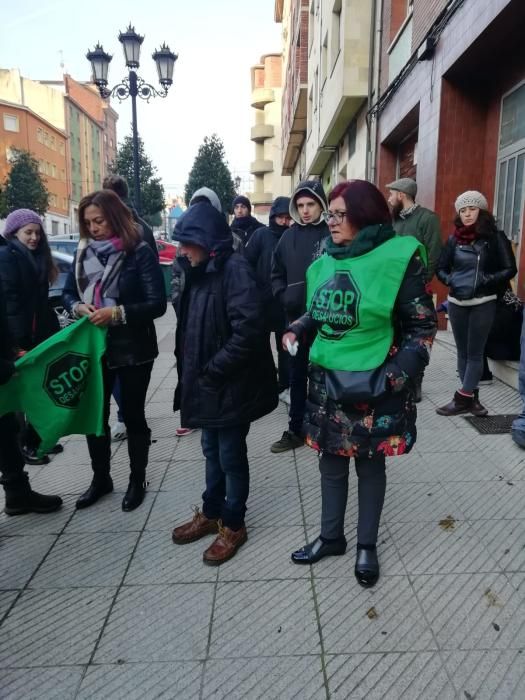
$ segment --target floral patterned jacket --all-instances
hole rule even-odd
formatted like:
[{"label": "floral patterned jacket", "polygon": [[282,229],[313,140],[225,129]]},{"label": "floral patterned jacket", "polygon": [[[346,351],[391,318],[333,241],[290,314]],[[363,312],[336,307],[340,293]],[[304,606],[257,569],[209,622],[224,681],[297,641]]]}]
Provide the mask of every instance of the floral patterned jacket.
[{"label": "floral patterned jacket", "polygon": [[[416,440],[416,405],[414,399],[414,380],[423,373],[430,357],[430,353],[437,327],[437,318],[432,298],[425,281],[426,269],[420,257],[415,255],[410,262],[399,290],[393,311],[394,341],[385,362],[388,366],[387,392],[378,399],[361,403],[343,404],[328,398],[326,387],[326,374],[331,371],[310,363],[308,396],[303,427],[307,444],[318,451],[353,457],[370,457],[379,451],[387,456],[399,455],[410,451]],[[316,332],[316,323],[307,312],[287,329],[297,334],[300,342],[313,337]]]}]

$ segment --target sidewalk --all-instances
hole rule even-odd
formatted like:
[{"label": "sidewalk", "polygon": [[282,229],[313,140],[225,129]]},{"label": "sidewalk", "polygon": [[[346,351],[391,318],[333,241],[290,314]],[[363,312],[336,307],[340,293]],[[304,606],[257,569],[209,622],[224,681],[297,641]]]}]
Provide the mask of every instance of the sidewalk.
[{"label": "sidewalk", "polygon": [[[75,511],[73,502],[90,481],[88,454],[83,437],[65,439],[65,451],[45,467],[28,467],[34,489],[64,495],[65,506],[57,515],[0,516],[0,693],[1,699],[177,699],[377,699],[525,698],[525,456],[507,435],[481,436],[462,418],[437,417],[435,407],[448,401],[456,387],[453,353],[437,342],[424,384],[424,398],[419,410],[419,439],[410,456],[389,459],[387,494],[378,547],[383,574],[375,590],[360,589],[353,576],[356,511],[355,476],[347,513],[348,555],[303,568],[291,564],[290,552],[319,533],[320,496],[316,457],[309,448],[274,456],[268,448],[286,426],[285,407],[253,425],[249,437],[252,483],[247,520],[249,540],[234,559],[215,570],[202,564],[201,555],[211,538],[182,547],[171,544],[171,528],[191,516],[190,505],[199,503],[204,479],[198,432],[181,439],[173,438],[178,422],[171,409],[176,376],[173,366],[172,311],[159,324],[162,352],[154,367],[147,411],[154,437],[148,474],[150,485],[144,505],[130,514],[120,510],[128,475],[126,443],[116,445],[112,466],[117,491],[86,511]],[[491,413],[512,413],[521,410],[516,392],[497,381],[480,393]]]}]

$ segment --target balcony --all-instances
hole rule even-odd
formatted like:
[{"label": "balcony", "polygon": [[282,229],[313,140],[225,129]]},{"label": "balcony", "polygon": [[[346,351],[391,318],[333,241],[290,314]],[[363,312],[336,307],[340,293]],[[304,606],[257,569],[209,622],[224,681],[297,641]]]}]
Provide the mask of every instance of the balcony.
[{"label": "balcony", "polygon": [[274,136],[274,126],[265,124],[259,124],[251,127],[251,140],[257,143],[261,143],[265,140]]},{"label": "balcony", "polygon": [[266,173],[272,172],[274,168],[272,160],[257,159],[251,163],[250,168],[250,172],[255,175],[263,175]]},{"label": "balcony", "polygon": [[256,88],[252,91],[251,102],[251,106],[256,109],[264,109],[265,105],[275,101],[275,96],[273,88]]},{"label": "balcony", "polygon": [[256,192],[251,194],[250,200],[253,205],[271,205],[273,198],[273,194],[266,192]]}]

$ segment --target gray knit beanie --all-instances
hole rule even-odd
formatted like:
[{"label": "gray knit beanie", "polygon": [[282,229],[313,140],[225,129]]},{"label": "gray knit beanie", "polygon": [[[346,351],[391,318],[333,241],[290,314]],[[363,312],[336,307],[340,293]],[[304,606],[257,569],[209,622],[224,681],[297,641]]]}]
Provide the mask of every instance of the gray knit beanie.
[{"label": "gray knit beanie", "polygon": [[487,200],[484,195],[477,191],[467,191],[458,196],[455,203],[455,209],[458,214],[464,207],[476,207],[481,210],[488,211],[489,207]]}]

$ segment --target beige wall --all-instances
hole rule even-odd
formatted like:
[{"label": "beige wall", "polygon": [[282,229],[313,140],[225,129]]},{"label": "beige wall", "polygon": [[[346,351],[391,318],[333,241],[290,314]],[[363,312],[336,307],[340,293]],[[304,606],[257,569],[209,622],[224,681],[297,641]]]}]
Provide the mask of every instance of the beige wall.
[{"label": "beige wall", "polygon": [[[306,169],[311,174],[322,175],[327,165],[334,157],[335,149],[340,147],[349,124],[363,104],[368,94],[370,38],[372,0],[314,0],[309,17],[308,107],[308,116],[306,158]],[[352,169],[362,168],[353,163]],[[319,12],[315,10],[317,1],[319,5]],[[333,11],[340,7],[340,12]]]},{"label": "beige wall", "polygon": [[17,104],[24,105],[60,130],[65,130],[65,121],[63,95],[60,91],[46,85],[21,77],[18,69],[0,69],[0,98]]}]

